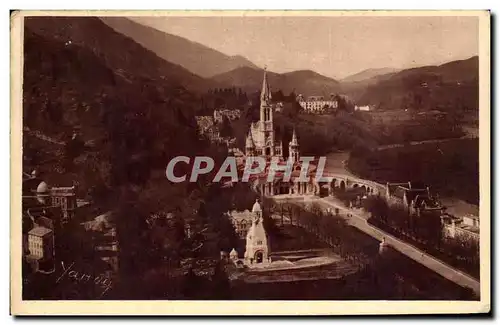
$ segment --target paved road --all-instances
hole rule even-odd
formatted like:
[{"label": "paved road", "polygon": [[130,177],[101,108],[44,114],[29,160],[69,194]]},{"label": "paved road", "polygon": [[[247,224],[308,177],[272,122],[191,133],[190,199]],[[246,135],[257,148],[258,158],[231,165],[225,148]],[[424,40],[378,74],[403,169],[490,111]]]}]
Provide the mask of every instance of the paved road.
[{"label": "paved road", "polygon": [[315,201],[325,208],[337,208],[345,213],[349,213],[352,217],[348,218],[348,223],[380,241],[384,238],[393,248],[451,281],[465,287],[470,287],[478,296],[480,293],[480,285],[479,281],[464,273],[427,254],[415,247],[367,223],[369,215],[366,211],[349,209],[339,202],[334,198],[329,197],[327,198],[319,198]]},{"label": "paved road", "polygon": [[43,133],[40,132],[35,130],[32,130],[26,127],[24,127],[23,130],[26,134],[33,136],[44,141],[52,143],[58,145],[63,145],[66,143],[58,140],[43,134]]}]

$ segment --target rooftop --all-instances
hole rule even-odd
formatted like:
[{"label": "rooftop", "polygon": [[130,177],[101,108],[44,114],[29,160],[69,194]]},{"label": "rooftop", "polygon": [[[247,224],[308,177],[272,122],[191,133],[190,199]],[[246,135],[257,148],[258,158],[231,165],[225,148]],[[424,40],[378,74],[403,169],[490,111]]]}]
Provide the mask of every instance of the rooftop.
[{"label": "rooftop", "polygon": [[37,236],[39,237],[43,237],[51,233],[53,231],[49,229],[44,227],[36,227],[31,230],[30,230],[28,234],[31,235]]}]

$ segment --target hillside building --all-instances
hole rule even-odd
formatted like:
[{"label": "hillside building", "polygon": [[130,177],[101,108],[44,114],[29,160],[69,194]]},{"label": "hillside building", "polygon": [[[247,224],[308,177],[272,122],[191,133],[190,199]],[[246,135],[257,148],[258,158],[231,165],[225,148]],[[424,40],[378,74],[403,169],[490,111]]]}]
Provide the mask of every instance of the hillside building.
[{"label": "hillside building", "polygon": [[28,232],[28,243],[29,255],[26,256],[26,258],[31,267],[34,272],[52,272],[53,270],[48,269],[53,269],[54,261],[54,232],[50,229],[43,227],[35,227]]},{"label": "hillside building", "polygon": [[50,229],[43,227],[36,227],[29,231],[28,236],[28,242],[30,254],[34,257],[38,259],[45,259],[53,257],[53,243],[54,245],[53,237],[53,233]]},{"label": "hillside building", "polygon": [[248,209],[244,211],[234,211],[228,212],[229,217],[232,223],[237,235],[241,238],[245,238],[252,224],[253,217],[253,213],[251,212]]},{"label": "hillside building", "polygon": [[355,111],[371,111],[372,109],[373,108],[369,105],[357,106],[357,104],[354,108]]},{"label": "hillside building", "polygon": [[214,109],[213,120],[217,123],[222,123],[224,117],[227,117],[229,121],[233,121],[239,119],[241,115],[241,111],[238,109],[231,110],[229,109],[216,109],[215,111]]},{"label": "hillside building", "polygon": [[323,114],[330,110],[338,108],[338,102],[334,95],[331,95],[328,99],[323,96],[310,96],[306,98],[302,95],[297,96],[297,101],[302,108],[305,113],[314,114]]},{"label": "hillside building", "polygon": [[76,186],[67,186],[51,187],[48,183],[37,176],[36,171],[34,171],[31,176],[23,181],[23,209],[42,207],[60,207],[62,214],[62,223],[66,222],[74,218],[77,208],[85,203],[78,202],[76,194]]}]

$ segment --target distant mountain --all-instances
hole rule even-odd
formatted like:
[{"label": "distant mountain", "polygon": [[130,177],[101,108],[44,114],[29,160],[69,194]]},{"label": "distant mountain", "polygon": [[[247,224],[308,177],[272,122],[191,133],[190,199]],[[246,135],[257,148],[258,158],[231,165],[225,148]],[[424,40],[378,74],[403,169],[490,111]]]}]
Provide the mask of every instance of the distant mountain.
[{"label": "distant mountain", "polygon": [[120,17],[102,17],[101,20],[115,30],[133,39],[141,45],[157,54],[160,57],[170,62],[177,64],[202,77],[206,78],[233,70],[240,67],[245,67],[258,68],[255,64],[241,56],[229,56],[206,46],[175,35],[170,34],[135,22],[126,18]]},{"label": "distant mountain", "polygon": [[478,56],[464,60],[453,61],[439,66],[427,66],[403,70],[399,72],[380,75],[355,83],[343,84],[343,91],[350,95],[358,104],[367,105],[373,105],[381,109],[406,109],[429,110],[433,109],[446,110],[462,109],[467,110],[478,110],[479,75]]},{"label": "distant mountain", "polygon": [[125,79],[132,75],[136,77],[142,76],[149,79],[158,80],[160,84],[172,87],[182,86],[194,91],[205,90],[212,87],[212,83],[194,74],[181,66],[166,61],[128,37],[117,32],[97,18],[93,17],[27,17],[24,25],[32,32],[45,38],[65,43],[70,42],[71,46],[77,46],[88,49],[104,63],[116,73],[121,74]]},{"label": "distant mountain", "polygon": [[[340,86],[340,82],[310,70],[301,70],[280,74],[268,71],[268,81],[273,91],[282,90],[285,95],[293,91],[297,94],[303,94],[307,96],[312,95],[328,95],[339,92]],[[262,84],[263,70],[243,67],[215,76],[211,79],[218,83],[239,87],[248,92],[253,92],[259,90]]]},{"label": "distant mountain", "polygon": [[367,69],[342,79],[341,82],[344,83],[359,82],[368,79],[373,78],[377,76],[392,73],[394,73],[398,71],[398,69],[392,68],[374,68],[370,69]]}]

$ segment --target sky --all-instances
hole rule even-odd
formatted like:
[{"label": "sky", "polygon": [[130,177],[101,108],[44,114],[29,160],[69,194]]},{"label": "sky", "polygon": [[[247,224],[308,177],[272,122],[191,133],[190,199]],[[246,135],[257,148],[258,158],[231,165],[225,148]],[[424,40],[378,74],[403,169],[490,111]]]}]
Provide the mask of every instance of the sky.
[{"label": "sky", "polygon": [[418,66],[440,64],[459,59],[465,59],[478,54],[478,18],[474,17],[309,17],[229,17],[134,17],[135,21],[155,28],[202,44],[229,55],[242,55],[261,67],[267,66],[269,70],[280,73],[298,70],[313,70],[324,75],[338,79],[371,68],[392,68],[401,69]]}]

